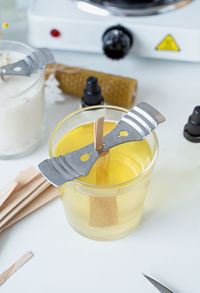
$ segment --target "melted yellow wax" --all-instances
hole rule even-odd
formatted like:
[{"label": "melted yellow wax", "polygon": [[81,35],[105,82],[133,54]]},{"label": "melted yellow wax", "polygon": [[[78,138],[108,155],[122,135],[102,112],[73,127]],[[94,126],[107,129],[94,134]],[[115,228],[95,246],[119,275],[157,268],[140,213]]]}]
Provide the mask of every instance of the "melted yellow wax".
[{"label": "melted yellow wax", "polygon": [[[152,154],[148,141],[144,140],[143,141],[131,142],[119,145],[109,150],[109,154],[105,156],[101,156],[96,162],[87,176],[77,179],[83,182],[96,185],[92,187],[84,184],[83,186],[76,181],[66,183],[61,188],[62,197],[65,209],[69,220],[74,228],[80,233],[88,237],[101,240],[119,238],[137,226],[140,221],[148,184],[151,172],[143,179],[138,183],[136,179],[133,183],[128,182],[143,172],[152,160]],[[56,157],[81,148],[94,141],[93,123],[88,123],[80,126],[72,130],[65,134],[56,147],[55,153]],[[104,122],[104,136],[108,133],[115,127],[116,123],[112,122]],[[101,214],[106,218],[102,222],[98,219],[94,219],[94,215],[101,213],[100,208],[105,209],[105,214]],[[91,195],[99,200],[92,202],[91,200]],[[102,198],[112,198],[107,202],[101,199]],[[123,184],[116,186],[122,182]],[[109,185],[116,185],[114,187]]]},{"label": "melted yellow wax", "polygon": [[[109,172],[106,172],[106,174],[102,174],[101,180],[101,184],[109,184],[107,185],[117,184],[128,181],[132,179],[138,175],[147,167],[150,162],[152,158],[151,150],[147,141],[143,140],[144,141],[131,142],[119,145],[109,150]],[[65,134],[58,144],[55,153],[56,156],[62,155],[73,151],[83,147],[88,144],[92,143],[94,140],[93,123],[89,123],[78,127],[72,130]],[[90,174],[85,177],[80,178],[79,180],[92,184],[96,184],[96,162],[89,173]],[[111,122],[104,122],[104,136],[112,130],[117,123]],[[105,176],[109,173],[109,179]]]}]

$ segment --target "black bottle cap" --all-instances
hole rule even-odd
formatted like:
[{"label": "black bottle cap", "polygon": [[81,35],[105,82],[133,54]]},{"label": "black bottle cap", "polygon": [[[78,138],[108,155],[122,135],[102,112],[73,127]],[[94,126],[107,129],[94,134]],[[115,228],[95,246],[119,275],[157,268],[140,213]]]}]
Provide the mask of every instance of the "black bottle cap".
[{"label": "black bottle cap", "polygon": [[192,142],[200,142],[200,106],[196,106],[193,111],[192,115],[189,116],[188,123],[185,125],[184,130],[184,137],[188,140]]},{"label": "black bottle cap", "polygon": [[112,26],[105,31],[102,38],[103,44],[103,50],[106,56],[112,59],[117,60],[118,60],[124,57],[128,54],[129,50],[133,44],[133,36],[131,32],[126,28],[120,25],[115,25],[117,26]]},{"label": "black bottle cap", "polygon": [[92,106],[95,105],[99,105],[104,104],[104,100],[101,94],[101,89],[98,83],[98,79],[94,76],[89,76],[87,80],[85,89],[84,90],[84,94],[81,100],[82,107]]}]

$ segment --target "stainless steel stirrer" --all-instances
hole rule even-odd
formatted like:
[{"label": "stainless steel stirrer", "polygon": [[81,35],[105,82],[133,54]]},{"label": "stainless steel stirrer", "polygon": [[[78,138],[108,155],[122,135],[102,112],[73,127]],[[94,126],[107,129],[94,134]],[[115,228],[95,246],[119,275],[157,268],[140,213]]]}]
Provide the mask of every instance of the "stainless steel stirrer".
[{"label": "stainless steel stirrer", "polygon": [[55,61],[53,55],[49,49],[47,48],[41,48],[34,51],[29,55],[28,55],[23,59],[11,64],[0,67],[0,75],[3,80],[5,75],[20,76],[30,76],[34,73],[38,71],[39,69],[43,69],[47,64],[51,64],[55,63]]},{"label": "stainless steel stirrer", "polygon": [[[50,159],[47,159],[41,162],[38,167],[41,172],[53,185],[58,186],[63,185],[66,181],[70,181],[76,178],[82,177],[87,175],[95,162],[102,153],[111,148],[115,146],[126,142],[143,140],[147,135],[161,123],[165,121],[164,116],[153,107],[146,102],[142,102],[136,106],[122,118],[113,130],[107,134],[104,138],[104,143],[102,151],[97,151],[94,147],[94,142],[80,149],[73,152],[68,153],[62,156],[54,157]],[[83,161],[82,156],[88,154],[88,159]]]}]

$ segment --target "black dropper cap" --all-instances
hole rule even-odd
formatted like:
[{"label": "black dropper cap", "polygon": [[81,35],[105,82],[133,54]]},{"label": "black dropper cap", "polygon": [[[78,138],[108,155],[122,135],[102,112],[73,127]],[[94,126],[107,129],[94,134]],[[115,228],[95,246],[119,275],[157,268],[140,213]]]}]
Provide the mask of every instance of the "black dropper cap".
[{"label": "black dropper cap", "polygon": [[92,106],[95,105],[99,105],[104,104],[104,100],[101,94],[101,89],[99,85],[98,86],[98,81],[96,77],[94,76],[89,76],[87,80],[85,89],[84,90],[84,94],[82,98],[81,99],[81,103],[82,107]]},{"label": "black dropper cap", "polygon": [[192,142],[200,142],[200,106],[196,106],[193,111],[192,115],[189,116],[188,122],[185,126],[184,129],[184,137],[188,140]]}]

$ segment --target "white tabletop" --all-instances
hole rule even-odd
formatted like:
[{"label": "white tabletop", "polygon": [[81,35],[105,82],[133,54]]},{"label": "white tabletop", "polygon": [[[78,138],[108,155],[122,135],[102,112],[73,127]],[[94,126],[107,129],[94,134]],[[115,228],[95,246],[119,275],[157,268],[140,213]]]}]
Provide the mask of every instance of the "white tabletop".
[{"label": "white tabletop", "polygon": [[[19,257],[29,250],[34,253],[34,257],[8,280],[1,286],[1,293],[19,292],[24,293],[63,292],[76,293],[84,292],[89,293],[123,293],[154,293],[158,292],[149,282],[145,280],[141,273],[146,273],[162,282],[176,292],[184,293],[199,292],[200,283],[199,279],[200,245],[200,180],[200,144],[194,144],[186,141],[182,135],[184,126],[194,107],[200,103],[200,64],[134,58],[130,56],[119,62],[112,61],[101,55],[70,52],[54,52],[57,62],[93,69],[100,71],[138,78],[139,86],[137,102],[144,100],[151,103],[161,111],[166,117],[167,121],[157,129],[160,146],[160,152],[149,189],[142,223],[133,233],[122,239],[109,242],[99,242],[87,239],[74,232],[66,221],[61,202],[57,199],[4,232],[0,233],[0,273],[8,267]],[[48,156],[47,149],[49,135],[58,122],[69,113],[78,108],[80,100],[74,97],[68,97],[66,103],[54,105],[47,104],[46,119],[47,128],[45,138],[38,149],[30,155],[22,159],[6,161],[0,161],[0,188],[10,179],[16,176],[19,171],[31,165],[36,165],[41,160]],[[4,35],[8,38],[26,42],[27,33],[24,31],[25,23],[14,24]]]}]

